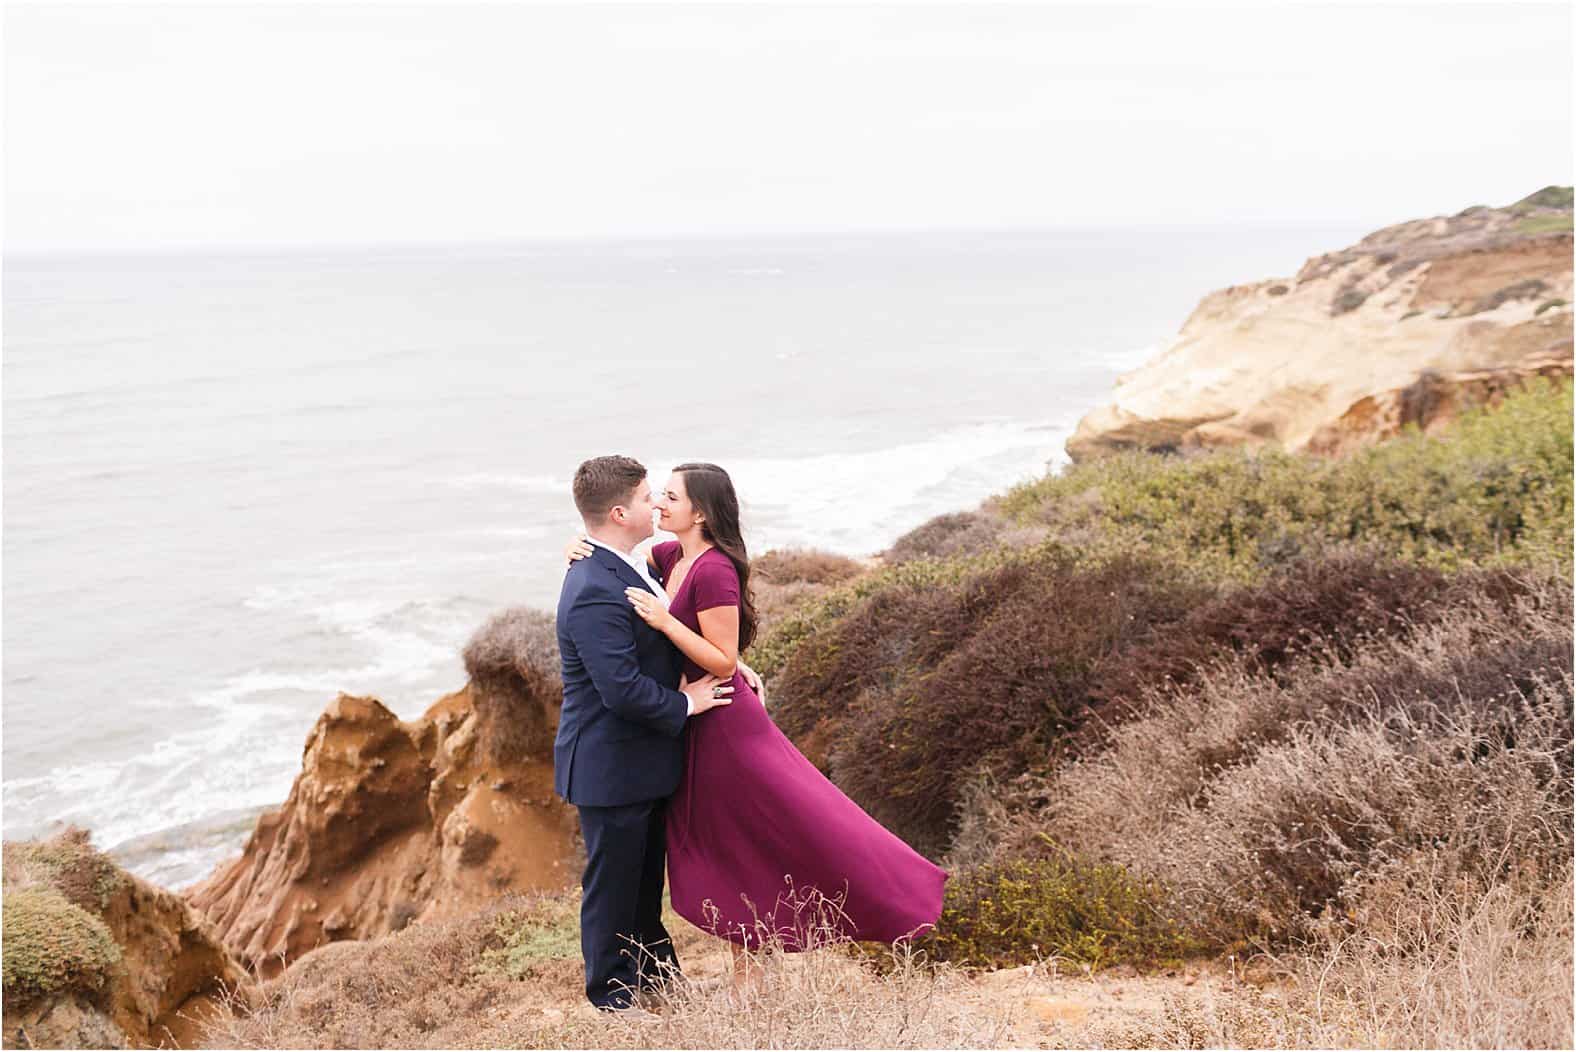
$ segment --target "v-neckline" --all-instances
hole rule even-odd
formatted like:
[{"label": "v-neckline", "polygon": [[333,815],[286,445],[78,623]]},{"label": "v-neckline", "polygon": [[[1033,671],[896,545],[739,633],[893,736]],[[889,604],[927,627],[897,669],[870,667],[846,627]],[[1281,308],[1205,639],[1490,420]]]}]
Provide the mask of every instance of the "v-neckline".
[{"label": "v-neckline", "polygon": [[[668,595],[669,604],[676,602],[684,586],[688,583],[699,560],[711,551],[715,550],[715,546],[711,546],[699,553],[687,568],[683,577],[672,593]],[[666,582],[664,582],[664,591],[667,591]],[[678,565],[676,559],[674,566]]]}]

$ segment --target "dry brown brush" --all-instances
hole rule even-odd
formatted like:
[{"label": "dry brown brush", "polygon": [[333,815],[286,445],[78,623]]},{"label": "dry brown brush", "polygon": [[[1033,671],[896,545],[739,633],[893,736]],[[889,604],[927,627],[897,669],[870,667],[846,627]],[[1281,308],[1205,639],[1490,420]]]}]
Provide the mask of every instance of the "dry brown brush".
[{"label": "dry brown brush", "polygon": [[923,852],[941,853],[949,838],[962,785],[980,769],[1016,773],[1086,718],[1093,686],[1111,655],[1145,637],[1158,624],[1176,620],[1208,592],[1159,564],[1129,557],[1090,567],[1062,548],[1046,548],[999,560],[947,583],[898,578],[804,638],[772,682],[773,718],[864,809]]},{"label": "dry brown brush", "polygon": [[527,608],[510,608],[492,616],[470,638],[463,651],[464,664],[471,681],[473,702],[478,717],[480,749],[496,764],[505,764],[529,757],[549,754],[556,717],[551,713],[561,702],[560,666],[555,621],[551,614]]},{"label": "dry brown brush", "polygon": [[1316,648],[1287,664],[1278,680],[1243,658],[1222,661],[1185,688],[1156,689],[1144,715],[1108,730],[1106,749],[1074,760],[1019,790],[1036,805],[997,813],[997,850],[1006,856],[1033,855],[1049,841],[1163,882],[1200,935],[1220,945],[1282,945],[1336,916],[1360,922],[1364,903],[1386,881],[1498,880],[1532,871],[1551,881],[1571,852],[1571,601],[1563,580],[1530,581],[1507,608],[1491,590],[1463,597],[1453,616],[1398,637],[1375,636],[1344,659],[1337,647]]}]

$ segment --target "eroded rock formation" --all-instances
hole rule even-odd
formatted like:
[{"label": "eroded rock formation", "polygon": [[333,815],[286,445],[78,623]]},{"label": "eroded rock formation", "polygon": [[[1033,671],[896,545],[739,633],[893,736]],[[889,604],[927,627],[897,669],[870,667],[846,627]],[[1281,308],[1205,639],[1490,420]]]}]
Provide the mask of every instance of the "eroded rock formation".
[{"label": "eroded rock formation", "polygon": [[[1277,443],[1284,449],[1341,452],[1391,436],[1407,422],[1444,424],[1461,410],[1528,376],[1572,373],[1572,210],[1570,189],[1550,187],[1506,208],[1473,207],[1453,216],[1407,222],[1377,231],[1350,248],[1310,259],[1296,276],[1217,290],[1199,304],[1169,348],[1117,381],[1111,402],[1084,416],[1066,446],[1076,461],[1127,448],[1163,450]],[[1421,380],[1430,397],[1415,399]]]},{"label": "eroded rock formation", "polygon": [[[198,1042],[200,1021],[246,1000],[251,979],[225,948],[216,928],[179,896],[126,872],[91,845],[88,832],[74,827],[48,840],[5,844],[6,938],[5,1047],[189,1047]],[[93,944],[93,934],[112,942],[101,954]],[[86,939],[70,938],[72,929],[89,935]]]},{"label": "eroded rock formation", "polygon": [[374,698],[339,695],[320,716],[304,746],[301,772],[283,806],[261,816],[241,855],[183,894],[217,926],[230,950],[259,977],[271,977],[317,946],[340,940],[375,937],[429,919],[465,914],[509,890],[561,889],[578,879],[576,815],[552,793],[552,744],[561,698],[550,616],[517,609],[498,616],[476,633],[464,654],[472,680],[464,689],[439,699],[417,720],[402,721]]}]

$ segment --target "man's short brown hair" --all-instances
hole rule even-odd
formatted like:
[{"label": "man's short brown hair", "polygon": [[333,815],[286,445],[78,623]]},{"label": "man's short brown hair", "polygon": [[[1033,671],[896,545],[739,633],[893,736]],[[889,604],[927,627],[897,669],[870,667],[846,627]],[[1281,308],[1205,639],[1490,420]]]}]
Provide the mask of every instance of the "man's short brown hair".
[{"label": "man's short brown hair", "polygon": [[576,471],[573,482],[573,494],[576,506],[583,518],[589,522],[603,518],[613,507],[629,503],[635,490],[648,474],[646,468],[636,460],[625,456],[612,455],[594,458],[583,462]]}]

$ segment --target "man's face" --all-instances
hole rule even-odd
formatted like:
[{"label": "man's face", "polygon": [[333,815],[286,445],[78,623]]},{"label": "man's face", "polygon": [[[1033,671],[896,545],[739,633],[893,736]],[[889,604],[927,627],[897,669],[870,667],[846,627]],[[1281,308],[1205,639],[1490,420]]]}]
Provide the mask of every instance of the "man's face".
[{"label": "man's face", "polygon": [[652,492],[649,481],[643,479],[636,488],[628,504],[621,508],[625,517],[624,526],[636,542],[651,537],[654,531],[653,519],[655,511]]}]

